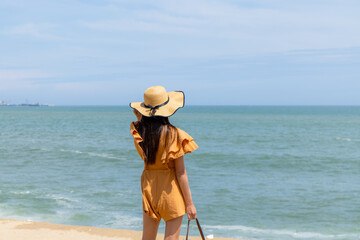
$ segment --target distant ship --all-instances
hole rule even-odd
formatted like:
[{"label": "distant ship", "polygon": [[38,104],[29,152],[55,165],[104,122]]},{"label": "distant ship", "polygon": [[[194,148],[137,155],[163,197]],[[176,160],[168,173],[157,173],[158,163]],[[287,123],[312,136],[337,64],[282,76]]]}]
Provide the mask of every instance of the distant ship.
[{"label": "distant ship", "polygon": [[33,107],[45,106],[46,107],[52,107],[55,105],[50,104],[46,104],[34,103],[30,103],[14,104],[9,104],[5,101],[0,101],[0,106],[18,106]]},{"label": "distant ship", "polygon": [[38,103],[29,104],[25,103],[26,104],[20,104],[17,106],[40,106],[40,104]]}]

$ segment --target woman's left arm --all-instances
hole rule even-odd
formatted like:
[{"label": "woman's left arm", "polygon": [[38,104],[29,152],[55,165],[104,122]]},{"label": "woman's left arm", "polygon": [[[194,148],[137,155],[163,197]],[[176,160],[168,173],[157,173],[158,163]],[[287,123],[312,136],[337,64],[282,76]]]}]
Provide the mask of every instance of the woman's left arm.
[{"label": "woman's left arm", "polygon": [[183,195],[185,200],[186,210],[187,215],[189,220],[195,219],[197,216],[196,208],[195,207],[192,200],[191,193],[188,181],[188,179],[185,167],[183,155],[182,157],[175,159],[175,168],[176,176],[180,186]]}]

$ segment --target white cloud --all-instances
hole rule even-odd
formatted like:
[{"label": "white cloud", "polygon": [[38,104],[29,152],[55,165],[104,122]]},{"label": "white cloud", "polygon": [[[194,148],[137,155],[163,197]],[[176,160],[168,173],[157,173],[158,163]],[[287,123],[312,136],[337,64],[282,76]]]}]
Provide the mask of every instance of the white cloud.
[{"label": "white cloud", "polygon": [[61,38],[53,34],[47,33],[53,30],[58,26],[54,24],[42,23],[38,24],[32,23],[25,23],[27,24],[18,25],[13,27],[7,31],[6,32],[7,34],[14,35],[24,35],[47,40],[63,40],[63,38]]},{"label": "white cloud", "polygon": [[[180,2],[168,1],[154,1],[148,2],[137,1],[137,5],[131,7],[127,6],[130,2],[114,0],[110,2],[117,5],[120,13],[115,16],[107,16],[107,19],[83,22],[83,26],[94,29],[112,33],[117,32],[125,32],[152,33],[157,34],[174,35],[195,43],[193,44],[198,46],[200,41],[206,39],[206,45],[210,45],[214,50],[221,49],[221,45],[227,45],[235,52],[284,51],[300,49],[311,49],[338,48],[354,46],[359,46],[360,38],[360,18],[358,14],[353,14],[352,6],[335,1],[330,3],[303,1],[302,4],[296,3],[290,4],[285,1],[271,1],[262,2],[256,1],[256,6],[246,7],[247,1],[240,1],[239,3],[222,1],[209,1],[199,0],[195,1],[185,0]],[[141,2],[147,7],[140,8]]]},{"label": "white cloud", "polygon": [[155,33],[161,33],[181,35],[186,34],[197,34],[196,29],[186,26],[172,26],[168,24],[162,24],[162,23],[139,20],[124,19],[120,20],[115,20],[92,22],[84,22],[83,25],[90,28],[99,30],[112,31],[127,31],[134,32]]},{"label": "white cloud", "polygon": [[24,6],[22,2],[21,1],[11,0],[1,0],[0,2],[0,6],[3,7],[22,7]]},{"label": "white cloud", "polygon": [[51,77],[51,75],[43,71],[36,69],[18,69],[14,70],[10,69],[0,69],[0,90],[4,91],[5,90],[28,89],[32,89],[37,88],[41,85],[40,84],[36,82],[41,79],[45,79]]},{"label": "white cloud", "polygon": [[0,69],[0,80],[3,81],[11,80],[15,80],[36,79],[48,78],[52,75],[41,70],[35,69]]}]

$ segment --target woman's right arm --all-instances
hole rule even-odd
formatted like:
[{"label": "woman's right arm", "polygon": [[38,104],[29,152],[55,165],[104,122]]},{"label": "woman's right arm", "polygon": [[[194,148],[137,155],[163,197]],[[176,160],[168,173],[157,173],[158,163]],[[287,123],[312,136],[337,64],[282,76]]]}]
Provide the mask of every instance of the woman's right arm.
[{"label": "woman's right arm", "polygon": [[183,195],[185,200],[186,210],[187,215],[189,220],[195,219],[197,216],[196,208],[195,207],[192,200],[191,193],[188,181],[188,179],[185,167],[183,155],[182,157],[175,159],[175,170],[176,176],[178,181]]}]

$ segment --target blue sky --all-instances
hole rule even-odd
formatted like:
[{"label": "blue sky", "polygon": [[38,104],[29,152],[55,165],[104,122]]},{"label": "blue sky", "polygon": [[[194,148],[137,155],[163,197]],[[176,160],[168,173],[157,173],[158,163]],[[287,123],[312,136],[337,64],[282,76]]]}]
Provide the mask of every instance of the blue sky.
[{"label": "blue sky", "polygon": [[354,0],[218,0],[147,1],[127,0],[0,0],[0,100],[6,100],[10,103],[35,102],[63,105],[125,105],[132,101],[140,101],[146,87],[163,84],[168,90],[184,90],[188,105],[360,105],[360,1]]}]

